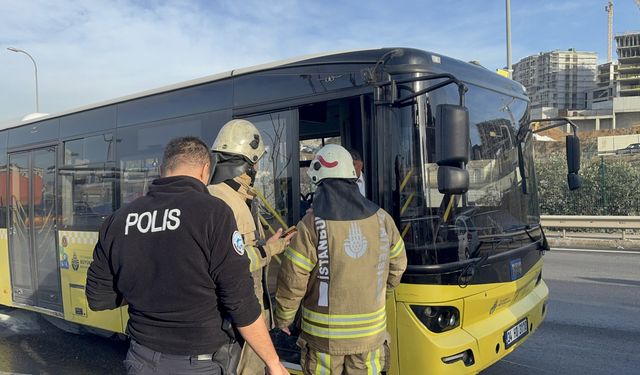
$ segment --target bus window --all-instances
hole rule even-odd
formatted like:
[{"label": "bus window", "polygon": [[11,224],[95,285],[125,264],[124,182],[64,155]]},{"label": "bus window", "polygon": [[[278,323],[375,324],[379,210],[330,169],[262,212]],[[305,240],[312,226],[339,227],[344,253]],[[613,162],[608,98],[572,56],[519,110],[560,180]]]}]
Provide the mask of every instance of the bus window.
[{"label": "bus window", "polygon": [[[300,190],[301,198],[305,200],[309,200],[309,195],[316,190],[307,174],[307,169],[309,168],[310,162],[314,157],[318,150],[322,148],[325,144],[325,140],[322,138],[317,139],[304,140],[299,142],[300,150],[299,166],[300,182]],[[304,210],[301,210],[300,215],[304,215]]]},{"label": "bus window", "polygon": [[295,224],[292,211],[292,188],[291,181],[292,177],[291,166],[295,156],[288,140],[289,134],[295,120],[295,111],[283,111],[246,118],[256,126],[263,136],[266,148],[266,153],[260,160],[257,167],[257,173],[254,185],[266,200],[261,202],[260,215],[268,222],[272,229],[276,229],[284,224],[290,225]]},{"label": "bus window", "polygon": [[30,124],[27,126],[22,126],[14,128],[8,129],[8,148],[23,146],[24,145],[37,143],[50,140],[57,140],[59,133],[59,119],[50,119]]},{"label": "bus window", "polygon": [[111,133],[74,140],[66,141],[63,148],[63,164],[59,169],[61,192],[61,200],[60,204],[62,219],[60,224],[62,229],[87,230],[97,230],[105,218],[113,211],[115,176],[113,159],[114,149],[114,137]]},{"label": "bus window", "polygon": [[65,116],[60,119],[60,135],[64,138],[77,136],[83,134],[105,131],[115,128],[116,120],[116,106],[114,105],[98,108]]},{"label": "bus window", "polygon": [[[536,207],[528,203],[533,199],[523,196],[523,180],[518,168],[518,144],[517,135],[519,128],[527,124],[527,103],[523,100],[516,99],[469,84],[469,90],[465,97],[470,116],[470,159],[466,167],[470,177],[470,186],[467,194],[447,197],[438,192],[438,168],[435,158],[435,109],[437,104],[456,103],[458,98],[456,90],[450,86],[431,93],[428,98],[419,98],[415,105],[394,110],[393,120],[399,130],[392,134],[395,190],[396,198],[394,212],[400,218],[401,232],[405,241],[410,264],[441,264],[489,255],[511,248],[516,243],[515,239],[504,239],[504,233],[520,231],[528,225],[536,222],[539,215]],[[528,191],[535,190],[534,173],[532,169],[532,141],[528,138],[521,140]],[[457,282],[455,274],[446,282]],[[530,236],[526,236],[522,243],[530,242]]]},{"label": "bus window", "polygon": [[7,162],[6,149],[0,148],[0,228],[7,228],[7,213],[8,203],[7,180]]},{"label": "bus window", "polygon": [[159,124],[130,127],[118,129],[118,137],[117,144],[121,176],[121,206],[128,204],[137,198],[145,195],[152,181],[160,177],[160,166],[164,148],[171,139],[181,136],[192,136],[201,137],[203,119],[197,118],[188,118],[165,121]]},{"label": "bus window", "polygon": [[117,121],[118,127],[122,127],[170,118],[176,118],[198,113],[204,113],[231,107],[232,89],[231,80],[224,80],[213,82],[164,93],[144,97],[118,104],[117,115]]}]

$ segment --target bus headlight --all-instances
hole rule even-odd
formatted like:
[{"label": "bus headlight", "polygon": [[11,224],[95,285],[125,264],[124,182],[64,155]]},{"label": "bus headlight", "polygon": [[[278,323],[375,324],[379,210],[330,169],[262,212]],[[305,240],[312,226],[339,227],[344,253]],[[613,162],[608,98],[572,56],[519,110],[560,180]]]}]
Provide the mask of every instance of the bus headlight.
[{"label": "bus headlight", "polygon": [[431,331],[435,333],[439,333],[447,331],[457,327],[460,325],[460,314],[457,308],[449,306],[428,306],[410,305],[411,309],[418,319]]}]

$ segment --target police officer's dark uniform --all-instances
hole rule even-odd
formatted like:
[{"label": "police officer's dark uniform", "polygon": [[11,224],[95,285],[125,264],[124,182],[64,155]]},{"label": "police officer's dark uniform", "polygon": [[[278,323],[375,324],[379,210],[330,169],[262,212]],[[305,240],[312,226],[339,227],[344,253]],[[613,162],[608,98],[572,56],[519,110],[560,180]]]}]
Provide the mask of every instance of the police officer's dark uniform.
[{"label": "police officer's dark uniform", "polygon": [[220,367],[211,359],[215,351],[229,339],[222,329],[221,309],[227,312],[237,326],[247,326],[259,318],[261,310],[253,291],[253,283],[249,273],[249,264],[232,212],[224,202],[209,195],[202,181],[186,176],[175,176],[154,180],[147,195],[118,210],[103,223],[94,253],[94,259],[88,271],[86,294],[92,310],[113,309],[125,303],[130,307],[127,331],[133,342],[124,364],[134,373],[148,373],[141,367],[148,366],[149,373],[157,369],[164,373],[188,373]]}]

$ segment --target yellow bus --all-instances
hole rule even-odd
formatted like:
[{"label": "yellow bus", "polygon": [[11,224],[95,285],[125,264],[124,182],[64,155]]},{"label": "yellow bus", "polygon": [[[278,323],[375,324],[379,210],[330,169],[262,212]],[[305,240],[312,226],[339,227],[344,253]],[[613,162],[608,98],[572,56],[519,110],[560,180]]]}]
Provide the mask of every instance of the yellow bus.
[{"label": "yellow bus", "polygon": [[[399,287],[389,295],[387,328],[392,338],[391,367],[387,374],[445,373],[478,373],[515,349],[542,324],[549,292],[542,278],[543,253],[548,248],[540,224],[527,96],[521,85],[484,68],[429,52],[404,48],[385,48],[308,56],[250,68],[239,69],[11,125],[0,132],[0,304],[32,310],[84,326],[125,333],[127,310],[96,312],[89,310],[84,292],[86,275],[100,223],[113,211],[145,193],[151,181],[158,177],[163,146],[174,136],[195,135],[211,143],[220,127],[231,118],[245,118],[257,125],[267,141],[267,155],[260,162],[256,184],[264,199],[261,211],[266,227],[294,225],[308,206],[312,188],[304,173],[314,152],[327,143],[338,143],[363,155],[366,196],[393,214],[405,242],[410,265]],[[274,334],[280,353],[293,373],[300,357],[291,340]]]}]

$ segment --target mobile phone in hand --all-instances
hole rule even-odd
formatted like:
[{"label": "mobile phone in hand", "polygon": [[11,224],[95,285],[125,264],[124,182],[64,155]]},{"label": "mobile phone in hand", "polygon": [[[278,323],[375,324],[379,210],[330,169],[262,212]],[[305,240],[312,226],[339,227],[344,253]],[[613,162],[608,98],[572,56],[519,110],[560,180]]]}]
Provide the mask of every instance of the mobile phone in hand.
[{"label": "mobile phone in hand", "polygon": [[281,238],[285,238],[286,237],[292,233],[293,233],[297,232],[297,228],[294,226],[292,226],[290,227],[282,233]]}]

